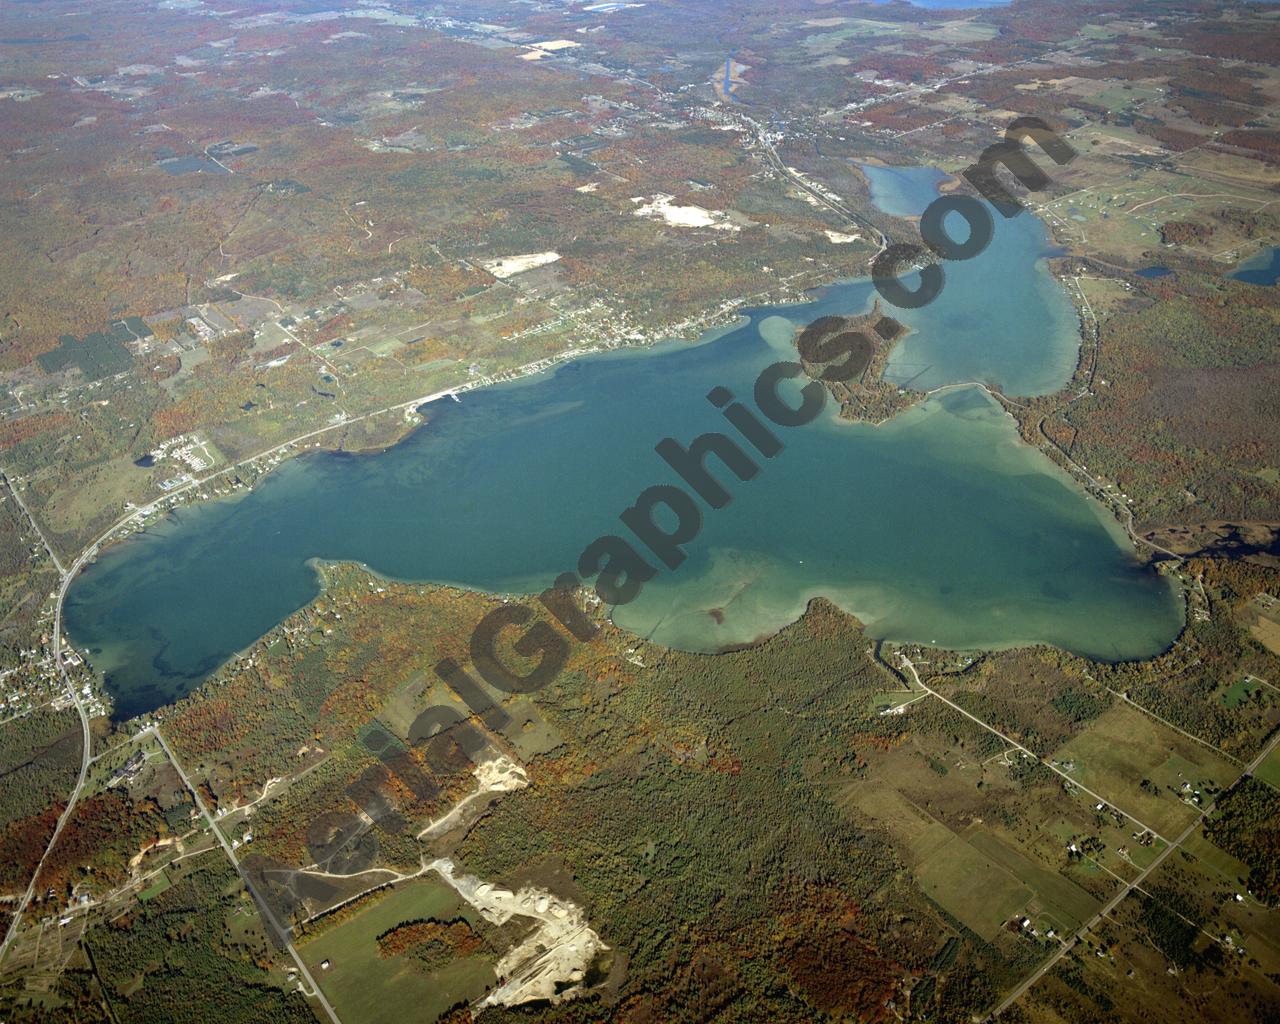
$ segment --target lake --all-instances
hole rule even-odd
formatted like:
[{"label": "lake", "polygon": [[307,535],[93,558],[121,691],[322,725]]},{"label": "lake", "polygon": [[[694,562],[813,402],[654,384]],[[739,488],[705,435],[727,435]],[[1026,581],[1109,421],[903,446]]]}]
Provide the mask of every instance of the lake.
[{"label": "lake", "polygon": [[[311,559],[353,560],[391,578],[440,582],[495,592],[533,593],[576,564],[583,546],[603,533],[627,533],[617,516],[650,484],[681,482],[652,449],[666,435],[686,444],[704,431],[732,430],[704,396],[723,384],[750,405],[753,381],[769,363],[794,357],[794,329],[821,316],[865,311],[875,294],[866,281],[823,288],[806,303],[749,310],[740,323],[709,334],[698,344],[675,343],[585,358],[547,374],[431,403],[428,422],[392,448],[375,454],[313,453],[283,463],[247,495],[189,506],[104,553],[71,586],[64,611],[68,634],[105,676],[120,718],[145,713],[182,695],[319,592]],[[1106,660],[1150,656],[1165,648],[1181,629],[1182,603],[1172,584],[1138,562],[1118,525],[1043,455],[1019,442],[1013,420],[980,388],[945,390],[879,427],[840,421],[830,401],[825,414],[807,426],[775,429],[786,447],[744,483],[712,462],[734,499],[722,510],[703,509],[704,523],[682,567],[661,571],[634,602],[614,611],[618,624],[670,646],[707,652],[764,637],[796,618],[810,597],[822,593],[862,618],[872,636],[965,648],[1047,643]],[[985,282],[958,270],[929,308],[892,313],[919,333],[946,331],[946,339],[923,338],[915,349],[933,353],[936,379],[966,380],[973,365],[1008,389],[1061,386],[1075,361],[1062,359],[1042,261],[1019,262],[996,251],[985,283],[986,311],[970,292]],[[1042,231],[1028,213],[1003,228],[992,246],[1039,252],[1020,222]],[[921,173],[915,179],[925,202],[937,178]]]},{"label": "lake", "polygon": [[1263,250],[1250,259],[1240,264],[1238,268],[1227,276],[1233,279],[1260,286],[1275,286],[1280,279],[1280,247],[1270,247]]},{"label": "lake", "polygon": [[[911,5],[928,9],[974,9],[998,7],[1008,5],[1012,0],[907,0]],[[887,3],[896,2],[896,0],[874,0],[878,3]]]}]

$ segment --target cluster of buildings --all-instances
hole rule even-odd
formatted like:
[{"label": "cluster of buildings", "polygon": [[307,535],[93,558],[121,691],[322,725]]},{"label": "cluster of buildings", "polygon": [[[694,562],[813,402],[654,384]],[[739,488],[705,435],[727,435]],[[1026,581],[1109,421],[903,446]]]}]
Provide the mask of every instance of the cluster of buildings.
[{"label": "cluster of buildings", "polygon": [[128,758],[126,762],[114,771],[107,785],[110,787],[122,782],[127,783],[132,781],[141,771],[145,762],[145,753],[141,750],[137,750]]},{"label": "cluster of buildings", "polygon": [[187,466],[192,472],[200,472],[213,466],[214,458],[208,448],[208,442],[193,433],[180,435],[163,442],[149,454],[154,463],[167,459],[172,459]]}]

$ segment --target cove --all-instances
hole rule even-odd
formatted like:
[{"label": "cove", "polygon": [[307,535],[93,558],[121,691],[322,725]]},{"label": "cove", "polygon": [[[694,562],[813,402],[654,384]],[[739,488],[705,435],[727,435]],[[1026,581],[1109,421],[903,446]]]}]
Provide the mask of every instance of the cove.
[{"label": "cove", "polygon": [[[437,582],[501,593],[535,594],[576,563],[584,545],[603,533],[627,534],[616,516],[652,483],[683,483],[652,449],[666,435],[686,445],[705,431],[731,431],[705,395],[722,384],[750,405],[752,384],[765,365],[794,357],[794,329],[822,316],[865,312],[875,297],[870,283],[862,279],[822,288],[806,303],[748,310],[740,322],[699,341],[592,356],[536,376],[426,406],[429,422],[379,454],[311,453],[285,462],[245,495],[185,507],[105,552],[72,583],[64,610],[68,634],[103,674],[121,719],[148,712],[189,692],[226,660],[318,595],[314,559],[356,561],[389,578]],[[1118,525],[1042,454],[1020,443],[1012,418],[979,387],[941,391],[883,425],[839,421],[832,401],[817,422],[776,432],[786,447],[745,483],[711,462],[734,498],[726,508],[705,512],[703,528],[678,571],[661,571],[635,602],[613,611],[618,624],[669,646],[709,652],[765,637],[799,616],[810,596],[825,594],[863,620],[872,636],[964,649],[1047,643],[1103,660],[1147,657],[1164,649],[1182,627],[1182,603],[1171,583],[1140,563]],[[1055,337],[1062,321],[1024,323],[1018,302],[1056,287],[1038,259],[996,264],[966,285],[986,296],[984,316],[956,273],[931,306],[894,314],[921,336],[938,331],[939,381],[971,380],[968,364],[979,361],[987,379],[1013,393],[1033,384],[1052,390],[1069,379],[1075,346],[1064,366]],[[1026,234],[1027,253],[1043,251],[1042,227],[1026,214],[1006,226]],[[935,190],[934,172],[905,177],[924,206]],[[1020,237],[1003,230],[975,265]],[[1004,335],[1018,323],[1034,344],[1010,343]]]},{"label": "cove", "polygon": [[[1042,222],[1027,210],[1010,220],[993,211],[994,237],[986,250],[971,260],[943,262],[945,282],[939,297],[921,309],[886,310],[913,330],[893,351],[883,378],[920,391],[964,380],[999,385],[1007,395],[1033,396],[1049,394],[1061,388],[1074,370],[1079,348],[1078,318],[1066,294],[1045,266],[1045,259],[1056,252]],[[884,212],[901,218],[918,218],[937,195],[946,174],[930,167],[894,167],[859,164],[870,184],[872,201]],[[944,221],[952,237],[963,240],[968,234],[963,219],[954,213]],[[919,242],[918,235],[891,237],[893,242]],[[919,276],[911,273],[903,278],[914,289]]]}]

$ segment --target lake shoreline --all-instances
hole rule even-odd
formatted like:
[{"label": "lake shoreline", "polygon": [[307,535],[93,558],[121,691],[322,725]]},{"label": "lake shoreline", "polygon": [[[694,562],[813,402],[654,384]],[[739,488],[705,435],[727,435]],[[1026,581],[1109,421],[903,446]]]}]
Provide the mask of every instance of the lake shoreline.
[{"label": "lake shoreline", "polygon": [[[232,507],[202,502],[194,521],[180,521],[171,514],[133,538],[140,545],[125,553],[113,544],[77,584],[67,603],[69,628],[100,620],[86,636],[101,635],[109,649],[90,650],[90,655],[109,680],[129,663],[146,678],[205,679],[226,628],[242,640],[217,662],[223,664],[272,630],[260,628],[263,621],[279,622],[314,601],[324,585],[320,563],[354,563],[390,582],[425,583],[489,594],[527,594],[542,589],[545,572],[575,564],[571,545],[579,528],[567,522],[557,543],[545,550],[536,540],[531,548],[511,547],[512,537],[493,547],[503,534],[486,533],[483,521],[502,518],[497,488],[544,485],[528,475],[536,467],[502,440],[512,431],[515,436],[540,437],[547,430],[536,425],[532,434],[515,425],[549,423],[552,441],[546,451],[583,449],[593,458],[608,457],[609,444],[601,447],[600,440],[615,433],[642,457],[648,432],[660,437],[664,426],[681,439],[696,435],[698,421],[710,416],[696,389],[715,381],[741,384],[740,374],[758,375],[761,357],[797,361],[796,331],[824,317],[874,317],[879,308],[870,281],[857,277],[807,289],[801,299],[717,312],[730,322],[702,328],[696,340],[670,339],[648,345],[578,348],[503,375],[503,379],[442,389],[434,394],[365,416],[401,413],[388,442],[385,437],[368,446],[351,445],[346,423],[307,435],[314,443],[300,446],[299,439],[271,450],[264,468],[259,458],[244,461],[263,471]],[[821,595],[867,624],[870,636],[901,642],[930,642],[954,650],[1018,648],[1046,643],[1090,657],[1115,655],[1117,660],[1156,656],[1180,631],[1186,616],[1167,580],[1157,586],[1153,576],[1145,599],[1168,602],[1169,630],[1157,626],[1159,638],[1139,639],[1137,634],[1115,647],[1113,639],[1073,640],[1085,606],[1064,606],[1068,619],[1062,619],[1052,609],[1064,584],[1069,592],[1080,586],[1080,573],[1094,570],[1064,561],[1064,578],[1055,583],[1056,571],[1045,578],[1043,596],[1028,595],[1009,607],[1016,618],[1000,625],[1000,589],[1016,592],[1044,574],[1044,566],[1027,576],[1016,565],[1032,566],[1027,557],[1044,559],[1049,548],[1036,557],[1020,538],[1029,529],[1058,529],[1050,524],[1069,514],[1070,530],[1101,531],[1089,544],[1100,545],[1090,557],[1112,560],[1121,576],[1107,586],[1139,586],[1141,558],[1133,541],[1105,507],[1098,507],[1068,470],[1051,457],[1046,466],[1030,450],[1045,451],[1039,444],[1030,443],[1011,407],[1021,405],[1001,394],[999,386],[983,380],[954,380],[944,383],[927,389],[886,382],[902,400],[901,406],[878,418],[841,416],[844,403],[831,403],[822,419],[829,424],[815,436],[787,433],[806,454],[779,459],[783,477],[765,491],[743,491],[750,503],[786,502],[799,472],[805,480],[805,467],[827,449],[840,458],[872,459],[877,477],[887,481],[872,488],[873,502],[855,513],[875,530],[884,530],[877,508],[905,501],[921,510],[913,516],[930,522],[937,499],[928,495],[931,468],[899,494],[901,484],[887,484],[909,467],[930,465],[949,446],[969,444],[959,456],[945,455],[946,468],[937,484],[943,494],[958,488],[1004,487],[1002,473],[1032,473],[1041,504],[1055,491],[1073,495],[1067,505],[1042,504],[1043,511],[1018,519],[1031,496],[1019,497],[982,526],[984,543],[1011,548],[996,559],[1010,562],[1010,575],[991,575],[996,566],[971,562],[975,552],[951,552],[939,567],[945,583],[948,563],[954,581],[941,588],[941,597],[929,594],[927,579],[935,575],[934,560],[905,551],[904,575],[883,561],[898,543],[887,538],[861,555],[852,550],[830,565],[810,559],[813,569],[776,571],[765,568],[776,561],[767,532],[757,537],[756,525],[772,521],[773,513],[716,519],[717,542],[732,552],[746,540],[746,544],[725,565],[710,562],[706,553],[676,582],[660,581],[659,592],[670,586],[683,588],[674,617],[663,610],[660,630],[642,620],[653,608],[635,605],[616,619],[620,627],[669,647],[708,653],[727,644],[755,643],[793,622],[810,600]],[[262,549],[264,561],[242,581],[237,573],[233,589],[241,589],[270,565],[281,563],[269,588],[256,587],[251,602],[228,595],[226,599],[241,605],[221,632],[202,637],[203,630],[193,632],[192,618],[202,619],[198,608],[234,581],[210,576],[211,563],[199,561],[204,550],[232,550],[241,562],[268,539],[272,522],[302,527],[303,533]],[[420,548],[395,546],[403,526],[375,534],[351,533],[340,525],[353,515],[352,524],[390,515],[400,521],[429,494],[431,510],[421,526],[452,539],[452,549]],[[159,557],[175,576],[192,578],[140,592],[131,584],[120,595],[136,613],[89,595],[110,593],[129,577],[118,574],[135,562],[146,580],[150,571],[143,568]],[[433,487],[422,493],[420,479],[449,478],[451,460],[474,447],[472,436],[485,446],[463,460],[470,478],[460,496]],[[738,584],[729,623],[724,622],[725,601],[712,596],[725,572],[747,572],[748,591]],[[596,497],[575,509],[572,518],[591,523],[615,504],[625,507],[625,493],[614,499]],[[1043,282],[1036,287],[1062,289],[1039,257],[1031,264],[1014,265],[1018,272]],[[956,600],[946,596],[954,586],[977,589],[981,602],[955,620]],[[595,412],[575,413],[565,421],[565,412],[593,402],[591,387],[620,388],[617,405],[595,396]],[[155,630],[156,639],[163,638],[162,659],[148,670],[142,650],[150,643],[138,630]],[[563,433],[571,421],[625,413],[623,421],[603,430],[584,425]],[[947,302],[970,301],[965,292],[952,287],[927,323],[942,324]],[[1073,354],[1069,383],[1081,364],[1080,323],[1074,318],[1070,338]],[[481,522],[469,510],[455,523],[448,511],[457,500],[474,501],[476,509],[487,510]],[[807,490],[818,484],[833,497],[851,482],[808,476]],[[887,366],[902,340],[913,336],[903,329],[876,353]],[[804,531],[777,534],[778,553],[804,541]],[[1025,227],[1015,252],[1043,249]],[[709,632],[697,624],[719,607],[721,626]],[[1001,516],[1014,516],[1013,532],[1001,535],[996,525]],[[536,465],[552,474],[579,471],[553,462]],[[671,406],[663,391],[669,387],[673,395],[696,391]],[[356,510],[376,499],[376,518]],[[919,611],[926,611],[926,626],[909,625]],[[893,453],[903,446],[907,464],[898,467]],[[653,408],[669,408],[662,421],[653,423]],[[470,550],[468,537],[478,529],[479,548]],[[207,482],[199,480],[185,497],[198,495]],[[301,462],[294,457],[307,452],[318,458]],[[585,525],[580,542],[597,532]],[[295,553],[306,556],[300,568],[292,561]],[[159,604],[143,605],[169,590]],[[1087,601],[1114,600],[1099,593]],[[174,686],[153,684],[171,695]],[[931,616],[949,624],[934,628]],[[374,483],[385,477],[392,490]],[[985,503],[997,498],[995,493],[979,498]],[[958,345],[966,335],[948,336]],[[637,395],[659,389],[647,400]],[[974,567],[954,575],[961,564]],[[446,521],[426,526],[443,514]],[[992,367],[1000,367],[998,350]],[[1063,386],[1048,394],[1063,395]],[[563,566],[543,565],[555,559]],[[520,537],[527,525],[521,517]],[[970,480],[969,464],[977,474]],[[981,587],[996,588],[989,595]],[[443,401],[458,396],[462,402]]]}]

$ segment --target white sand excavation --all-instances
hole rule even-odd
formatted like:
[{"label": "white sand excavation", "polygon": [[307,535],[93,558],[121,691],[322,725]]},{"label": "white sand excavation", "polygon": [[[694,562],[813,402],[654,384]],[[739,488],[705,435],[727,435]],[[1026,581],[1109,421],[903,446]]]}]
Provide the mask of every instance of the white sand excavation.
[{"label": "white sand excavation", "polygon": [[469,805],[488,794],[514,791],[528,786],[528,776],[524,768],[506,756],[500,755],[494,759],[476,765],[473,772],[477,780],[477,789],[465,796],[444,815],[429,824],[418,833],[417,839],[425,839],[444,834],[460,823],[464,812]]},{"label": "white sand excavation", "polygon": [[487,1006],[514,1005],[539,1000],[557,1003],[580,994],[586,971],[599,952],[608,948],[588,925],[583,911],[575,904],[536,887],[527,886],[514,893],[470,875],[454,875],[455,867],[449,858],[439,858],[428,865],[491,922],[499,926],[514,917],[529,917],[536,925],[527,937],[504,954],[495,967],[500,984],[483,999],[472,1005],[473,1013]]}]

